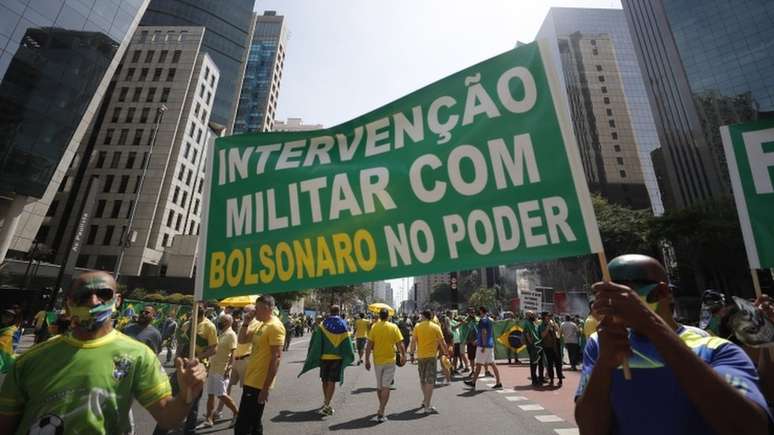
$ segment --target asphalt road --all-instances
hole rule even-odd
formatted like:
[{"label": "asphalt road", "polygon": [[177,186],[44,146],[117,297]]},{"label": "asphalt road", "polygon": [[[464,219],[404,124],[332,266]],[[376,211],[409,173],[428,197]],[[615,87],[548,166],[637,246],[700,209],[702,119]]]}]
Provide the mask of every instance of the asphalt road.
[{"label": "asphalt road", "polygon": [[[396,390],[392,391],[386,414],[389,421],[380,424],[376,422],[375,415],[378,405],[373,371],[366,371],[363,365],[345,369],[345,385],[337,387],[333,403],[335,414],[329,418],[316,414],[322,403],[322,394],[317,370],[297,378],[306,356],[308,336],[294,339],[289,351],[284,353],[276,385],[270,396],[263,418],[265,434],[319,434],[328,432],[382,434],[530,434],[573,435],[578,433],[573,422],[563,419],[535,402],[541,398],[527,397],[511,387],[497,392],[486,385],[495,383],[493,379],[479,380],[478,390],[472,390],[459,380],[454,381],[448,386],[436,386],[432,404],[438,408],[439,414],[420,415],[421,394],[416,365],[408,364],[396,372]],[[134,410],[137,435],[152,434],[154,425],[152,417],[142,408],[135,403]],[[214,428],[196,431],[200,434],[230,434],[234,431],[229,428],[230,412],[225,410],[224,420],[217,423]],[[238,401],[242,391],[237,388],[231,395]],[[205,396],[200,403],[200,416],[204,416]],[[513,368],[502,365],[499,370],[515,373]]]}]

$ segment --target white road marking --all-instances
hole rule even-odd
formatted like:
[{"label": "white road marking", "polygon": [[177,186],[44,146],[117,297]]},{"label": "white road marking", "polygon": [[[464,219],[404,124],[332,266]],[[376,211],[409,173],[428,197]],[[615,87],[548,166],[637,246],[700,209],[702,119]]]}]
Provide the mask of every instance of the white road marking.
[{"label": "white road marking", "polygon": [[579,429],[577,428],[567,428],[563,429],[554,429],[554,430],[557,434],[558,435],[579,435]]},{"label": "white road marking", "polygon": [[523,401],[528,400],[528,398],[523,396],[506,396],[506,400],[514,402],[519,401]]},{"label": "white road marking", "polygon": [[560,422],[564,420],[560,417],[555,415],[536,415],[535,418],[539,421],[544,423],[553,422]]},{"label": "white road marking", "polygon": [[530,404],[526,405],[519,405],[519,408],[524,411],[538,411],[545,410],[543,409],[545,408],[538,404]]}]

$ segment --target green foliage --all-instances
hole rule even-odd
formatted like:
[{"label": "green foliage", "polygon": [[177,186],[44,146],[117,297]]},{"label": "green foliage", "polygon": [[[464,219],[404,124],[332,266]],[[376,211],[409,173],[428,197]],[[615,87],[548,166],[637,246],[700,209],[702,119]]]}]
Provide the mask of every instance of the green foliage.
[{"label": "green foliage", "polygon": [[434,285],[429,297],[430,301],[443,305],[452,304],[452,291],[450,285],[447,283],[439,283]]},{"label": "green foliage", "polygon": [[290,309],[294,302],[310,294],[312,290],[301,290],[303,291],[298,291],[279,293],[273,294],[277,306],[281,308],[286,310]]},{"label": "green foliage", "polygon": [[471,294],[468,300],[468,305],[471,307],[476,307],[483,306],[490,310],[494,310],[498,304],[497,297],[497,293],[496,289],[492,288],[480,288]]},{"label": "green foliage", "polygon": [[592,200],[604,248],[608,258],[613,258],[619,255],[630,253],[639,253],[658,257],[658,245],[651,233],[654,218],[649,210],[633,210],[616,204],[612,204],[599,195],[593,195]]}]

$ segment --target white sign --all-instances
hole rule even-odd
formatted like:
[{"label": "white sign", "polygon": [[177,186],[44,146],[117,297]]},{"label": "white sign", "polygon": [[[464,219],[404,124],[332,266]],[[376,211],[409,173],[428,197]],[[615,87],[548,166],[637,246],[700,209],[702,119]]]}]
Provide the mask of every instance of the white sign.
[{"label": "white sign", "polygon": [[538,313],[542,311],[542,291],[524,290],[520,290],[520,306],[522,312],[531,311]]}]

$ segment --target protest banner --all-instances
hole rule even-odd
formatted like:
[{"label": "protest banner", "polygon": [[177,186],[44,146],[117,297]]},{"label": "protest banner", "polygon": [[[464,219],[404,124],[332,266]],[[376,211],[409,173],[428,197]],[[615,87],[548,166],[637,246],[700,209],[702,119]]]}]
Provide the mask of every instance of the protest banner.
[{"label": "protest banner", "polygon": [[209,153],[196,299],[219,299],[240,294],[280,292],[365,282],[383,279],[595,253],[603,250],[562,91],[545,45],[534,43],[519,47],[447,77],[383,107],[336,127],[308,132],[258,133],[219,138]]}]

